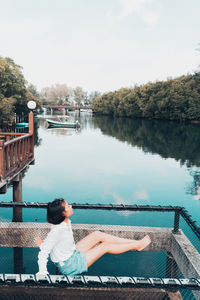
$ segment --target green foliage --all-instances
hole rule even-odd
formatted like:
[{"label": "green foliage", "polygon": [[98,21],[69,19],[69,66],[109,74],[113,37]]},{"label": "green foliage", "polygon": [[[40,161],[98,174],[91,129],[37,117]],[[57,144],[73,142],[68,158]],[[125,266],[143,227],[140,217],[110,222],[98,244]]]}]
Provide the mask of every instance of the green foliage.
[{"label": "green foliage", "polygon": [[13,112],[15,108],[14,109],[15,99],[10,97],[11,98],[0,98],[0,123],[2,124],[6,124],[11,125],[11,124],[14,120],[14,116]]},{"label": "green foliage", "polygon": [[39,106],[40,104],[39,99],[34,96],[31,91],[26,88],[26,81],[22,73],[22,68],[18,65],[16,65],[12,59],[7,57],[5,58],[0,57],[0,120],[1,124],[5,123],[7,124],[11,123],[14,119],[14,115],[15,113],[19,114],[28,112],[27,103],[28,101],[32,100],[36,101]]},{"label": "green foliage", "polygon": [[37,98],[41,98],[40,97],[39,93],[36,88],[33,84],[29,84],[27,87],[27,91],[31,93],[33,97]]},{"label": "green foliage", "polygon": [[130,117],[141,117],[153,119],[180,120],[200,120],[200,73],[192,75],[183,76],[179,78],[147,84],[142,86],[136,86],[130,89],[121,89],[117,91],[104,94],[96,98],[93,102],[94,109],[97,113],[106,115]]}]

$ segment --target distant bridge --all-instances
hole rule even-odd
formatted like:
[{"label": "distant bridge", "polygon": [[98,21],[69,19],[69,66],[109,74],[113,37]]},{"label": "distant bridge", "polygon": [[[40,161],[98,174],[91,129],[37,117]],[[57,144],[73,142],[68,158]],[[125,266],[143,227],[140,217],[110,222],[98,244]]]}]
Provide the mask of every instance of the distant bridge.
[{"label": "distant bridge", "polygon": [[92,110],[93,112],[93,108],[92,105],[82,105],[78,106],[72,105],[53,105],[47,104],[49,105],[42,105],[42,108],[45,108],[50,109],[52,116],[55,109],[63,109],[64,114],[66,114],[66,113],[68,109],[71,110],[78,110],[80,114],[81,109],[88,110]]}]

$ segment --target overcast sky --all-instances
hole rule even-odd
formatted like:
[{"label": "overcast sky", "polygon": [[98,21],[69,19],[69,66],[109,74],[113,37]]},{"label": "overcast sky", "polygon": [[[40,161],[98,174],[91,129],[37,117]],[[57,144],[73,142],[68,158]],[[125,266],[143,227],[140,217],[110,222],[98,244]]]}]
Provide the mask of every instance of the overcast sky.
[{"label": "overcast sky", "polygon": [[200,0],[0,0],[0,56],[13,58],[15,62],[23,67],[23,72],[27,81],[35,85],[39,89],[59,83],[64,83],[71,87],[81,86],[85,91],[92,91],[97,90],[103,92],[117,90],[123,87],[130,87],[136,84],[142,84],[149,81],[164,80],[170,77],[175,77],[195,71],[200,63],[200,56],[197,50],[200,39]]}]

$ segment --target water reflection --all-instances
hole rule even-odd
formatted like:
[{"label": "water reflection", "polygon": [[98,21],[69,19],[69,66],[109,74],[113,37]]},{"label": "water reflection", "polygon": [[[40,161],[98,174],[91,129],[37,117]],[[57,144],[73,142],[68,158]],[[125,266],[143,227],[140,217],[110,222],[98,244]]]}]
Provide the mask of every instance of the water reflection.
[{"label": "water reflection", "polygon": [[[191,182],[185,183],[185,193],[193,196],[194,200],[200,200],[200,153],[199,125],[172,122],[153,120],[135,119],[121,118],[101,117],[93,116],[87,113],[69,112],[67,116],[59,115],[44,115],[37,118],[35,124],[35,145],[41,145],[41,137],[38,136],[38,127],[47,130],[50,135],[72,136],[78,134],[80,138],[78,147],[83,150],[83,145],[91,142],[85,134],[87,127],[91,130],[100,129],[104,135],[115,137],[117,140],[128,143],[135,148],[139,148],[145,153],[156,154],[165,159],[172,158],[180,163],[180,166],[185,166],[192,178]],[[80,130],[65,128],[48,128],[46,118],[51,118],[57,120],[68,120],[73,123],[76,119],[80,122],[81,126]],[[105,157],[101,157],[101,163],[98,167],[104,172],[104,176],[113,173],[113,176],[121,176],[122,169],[117,163],[111,164],[111,160],[105,162]],[[124,199],[114,191],[107,191],[104,186],[105,193],[117,203],[130,204],[131,200],[128,198]],[[145,186],[135,192],[133,198],[139,201],[144,201],[149,202],[149,196]],[[92,168],[87,172],[95,174],[100,155],[98,152],[101,147],[99,142],[103,143],[103,140],[98,142],[95,136],[95,144],[99,144],[98,148],[93,151],[94,161],[95,159],[96,169]],[[74,139],[72,143],[68,141],[67,149],[73,147]],[[106,150],[112,152],[112,157],[115,156],[113,148]],[[89,157],[88,162],[92,166],[94,162]],[[83,153],[81,152],[76,154],[79,158]],[[123,168],[123,172],[127,173],[127,168]],[[44,136],[46,141],[47,135]],[[92,146],[93,141],[90,147],[90,151]],[[87,156],[88,152],[83,155]],[[142,158],[141,163],[145,160]],[[83,169],[83,161],[81,165]],[[81,172],[79,167],[79,174]],[[80,180],[83,182],[84,178]],[[69,161],[68,170],[70,165]],[[81,136],[84,136],[83,140]],[[118,152],[116,148],[116,153]]]},{"label": "water reflection", "polygon": [[92,120],[96,128],[100,128],[103,134],[114,137],[121,141],[125,142],[142,149],[145,153],[158,154],[163,158],[172,158],[180,162],[180,166],[185,165],[193,178],[192,182],[187,184],[186,193],[193,195],[195,199],[200,200],[200,150],[199,127],[198,125],[183,123],[170,122],[154,120],[132,119],[123,118],[97,117]]},{"label": "water reflection", "polygon": [[164,158],[173,158],[183,164],[187,165],[187,167],[196,166],[200,167],[200,152],[199,125],[180,123],[152,120],[119,118],[99,117],[93,119],[95,126],[101,129],[102,133],[108,135],[115,137],[119,140],[129,142],[132,146],[136,146],[140,148],[145,152],[159,155]]},{"label": "water reflection", "polygon": [[[200,168],[199,139],[199,126],[192,124],[136,119],[101,117],[85,113],[70,112],[67,119],[80,121],[81,127],[80,131],[67,128],[55,128],[47,129],[46,119],[50,115],[40,116],[36,119],[39,131],[35,131],[40,147],[36,151],[36,164],[28,174],[24,191],[29,199],[41,199],[52,198],[52,195],[67,195],[73,202],[92,202],[128,204],[136,203],[141,204],[164,203],[176,204],[176,198],[184,207],[188,200],[200,200]],[[58,119],[56,115],[51,118]],[[34,189],[34,194],[29,192]],[[57,158],[52,160],[52,156]],[[105,136],[116,138],[113,139]]]},{"label": "water reflection", "polygon": [[193,177],[193,181],[192,182],[187,184],[186,193],[189,194],[193,195],[195,200],[200,200],[200,169],[193,170],[195,169],[191,168],[190,167],[191,171],[190,169],[190,175]]},{"label": "water reflection", "polygon": [[80,129],[67,128],[59,127],[61,128],[57,127],[56,128],[54,127],[50,127],[50,125],[47,129],[50,133],[54,134],[65,135],[73,135],[74,133],[78,134],[76,133],[80,133]]},{"label": "water reflection", "polygon": [[[57,197],[62,197],[73,203],[105,203],[128,204],[173,205],[184,206],[199,223],[199,211],[200,201],[191,201],[198,198],[200,182],[199,126],[195,125],[148,120],[114,119],[107,117],[96,117],[83,113],[79,116],[72,112],[71,117],[78,119],[81,124],[81,131],[77,133],[73,130],[70,135],[67,128],[48,130],[44,116],[37,118],[37,126],[39,130],[37,134],[37,140],[41,142],[35,150],[35,166],[30,168],[23,181],[23,201],[32,202],[48,202]],[[138,213],[102,211],[93,211],[78,210],[72,217],[72,223],[126,225],[142,226],[173,227],[173,214],[157,214],[144,212]],[[140,253],[140,260],[132,256],[126,263],[125,258],[116,264],[113,257],[113,264],[109,269],[110,274],[128,275],[133,273],[137,276],[166,276],[157,264],[167,259],[160,257],[156,263],[157,255],[153,260],[150,252],[150,257]],[[22,253],[17,251],[13,254],[11,250],[0,249],[1,256],[5,258],[0,264],[2,272],[13,273],[13,261],[19,262],[15,267],[16,272],[22,272],[24,267],[27,273],[38,272],[35,262],[37,257],[36,249],[24,249]],[[23,209],[23,222],[46,222],[46,214],[44,210],[36,209]],[[107,264],[111,262],[110,258],[93,266],[89,274],[108,274]],[[3,220],[12,220],[12,210],[8,208],[1,208],[1,215]],[[11,189],[7,194],[1,196],[2,201],[11,201],[12,197]],[[187,224],[183,223],[181,227],[188,236],[192,236],[191,232],[185,229]],[[139,262],[145,267],[149,261],[153,263],[143,271]],[[186,184],[190,179],[190,174],[194,180]],[[115,266],[120,264],[116,271]],[[25,257],[22,265],[22,257]],[[151,155],[146,153],[159,154]],[[196,239],[192,237],[192,242]]]}]

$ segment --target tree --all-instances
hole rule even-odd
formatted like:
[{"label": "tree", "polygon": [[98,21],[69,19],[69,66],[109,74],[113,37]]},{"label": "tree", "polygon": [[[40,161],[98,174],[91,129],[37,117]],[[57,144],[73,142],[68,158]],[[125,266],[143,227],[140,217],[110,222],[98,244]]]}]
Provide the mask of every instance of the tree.
[{"label": "tree", "polygon": [[10,97],[11,98],[7,98],[3,97],[5,98],[0,98],[0,124],[3,125],[10,125],[13,123],[15,119],[15,114],[14,116],[13,112],[15,109],[14,105],[16,101],[15,99]]},{"label": "tree", "polygon": [[37,88],[32,84],[29,84],[27,87],[27,91],[31,93],[35,98],[40,98],[40,95],[38,91],[37,92]]},{"label": "tree", "polygon": [[94,91],[90,93],[87,98],[87,104],[92,104],[92,103],[94,100],[95,99],[101,95],[101,93],[97,91]]},{"label": "tree", "polygon": [[43,100],[43,103],[53,104],[62,105],[66,105],[70,103],[70,98],[72,95],[72,90],[65,84],[56,84],[55,86],[47,87],[42,89],[41,92],[41,96]]},{"label": "tree", "polygon": [[30,100],[34,100],[39,103],[39,99],[33,96],[31,92],[27,90],[26,83],[27,83],[22,73],[22,67],[16,64],[11,58],[7,57],[0,57],[0,117],[1,115],[0,123],[8,123],[13,121],[15,113],[19,114],[28,112],[29,110],[26,103]]},{"label": "tree", "polygon": [[73,89],[74,100],[77,105],[85,104],[84,103],[84,101],[86,96],[86,92],[83,92],[85,91],[81,88],[83,87],[77,87]]},{"label": "tree", "polygon": [[93,106],[96,113],[103,114],[107,114],[115,116],[132,117],[141,117],[155,119],[178,120],[178,121],[185,120],[196,120],[200,121],[200,72],[197,72],[193,75],[181,76],[181,77],[153,83],[147,83],[147,84],[128,89],[121,89],[117,91],[104,94],[94,99]]}]

